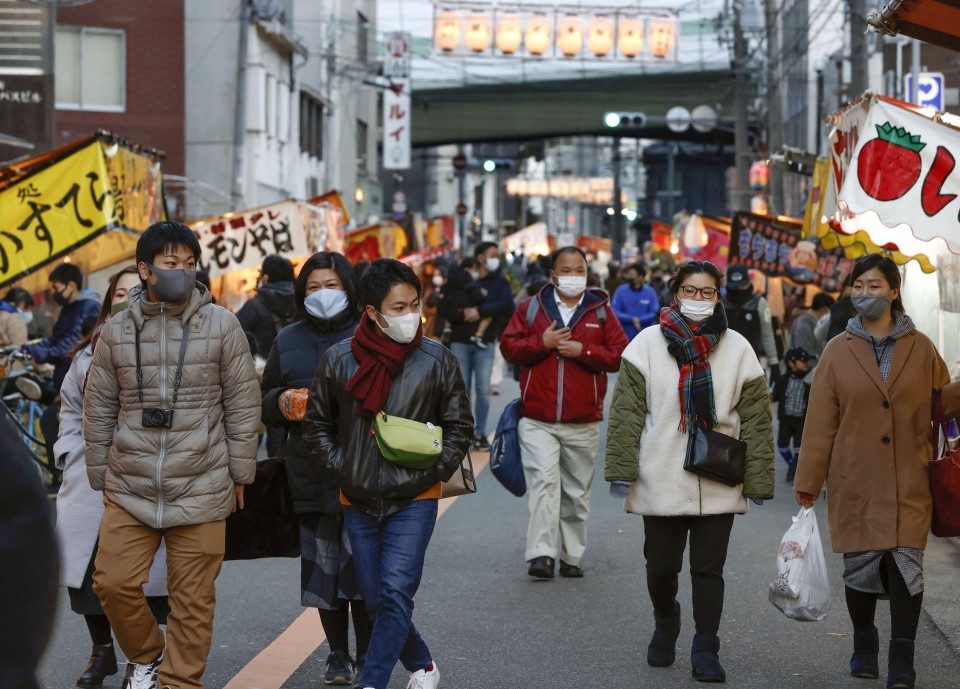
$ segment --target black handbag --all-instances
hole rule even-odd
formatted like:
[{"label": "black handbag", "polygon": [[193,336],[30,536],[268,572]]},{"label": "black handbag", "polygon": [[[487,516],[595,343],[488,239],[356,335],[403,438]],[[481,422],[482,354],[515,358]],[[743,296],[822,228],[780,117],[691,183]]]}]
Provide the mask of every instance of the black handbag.
[{"label": "black handbag", "polygon": [[231,514],[226,521],[225,561],[279,557],[300,557],[299,522],[293,510],[293,502],[287,479],[285,462],[278,458],[271,458],[257,463],[256,476],[253,484],[246,486],[244,496],[245,508]]},{"label": "black handbag", "polygon": [[701,477],[716,481],[731,487],[740,485],[744,482],[746,462],[746,443],[740,440],[716,431],[703,429],[694,425],[688,432],[688,442],[684,464],[684,469]]}]

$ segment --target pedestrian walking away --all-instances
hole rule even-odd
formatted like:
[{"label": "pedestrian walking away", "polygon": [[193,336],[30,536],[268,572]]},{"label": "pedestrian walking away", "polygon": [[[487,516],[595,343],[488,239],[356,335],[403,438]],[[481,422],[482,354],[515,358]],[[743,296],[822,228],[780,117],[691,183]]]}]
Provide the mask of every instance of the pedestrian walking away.
[{"label": "pedestrian walking away", "polygon": [[[361,302],[364,312],[353,338],[331,346],[323,356],[312,385],[304,425],[304,436],[323,468],[340,486],[345,523],[364,599],[374,621],[369,648],[356,686],[365,689],[385,689],[398,659],[410,674],[408,689],[436,689],[440,684],[439,666],[412,621],[413,600],[421,580],[426,550],[436,521],[442,481],[448,480],[458,469],[472,442],[473,422],[470,404],[456,358],[444,346],[423,337],[420,312],[421,283],[409,267],[392,259],[378,259],[366,270],[361,285]],[[431,427],[441,430],[434,450],[414,466],[402,459],[409,455],[403,431],[389,435],[375,435],[376,424],[396,418],[403,427],[429,431]]]},{"label": "pedestrian walking away", "polygon": [[[108,319],[128,307],[128,293],[141,284],[136,266],[130,266],[115,274],[111,279],[95,326],[76,347],[73,360],[61,387],[60,434],[53,449],[57,468],[63,472],[62,483],[57,495],[56,530],[61,556],[61,584],[67,587],[72,611],[84,617],[92,644],[91,658],[77,680],[77,686],[83,689],[97,689],[102,686],[105,678],[118,672],[117,661],[110,623],[93,588],[93,576],[98,537],[104,508],[103,497],[91,488],[86,472],[83,427],[83,395],[99,330]],[[165,547],[161,545],[143,590],[158,625],[165,625],[169,611],[167,596]]]},{"label": "pedestrian walking away", "polygon": [[[459,362],[466,386],[474,402],[476,426],[474,436],[476,448],[489,450],[488,429],[488,420],[491,392],[490,388],[495,348],[514,308],[512,287],[503,274],[498,246],[491,242],[482,242],[475,248],[477,278],[476,285],[482,290],[483,300],[479,306],[468,306],[462,310],[461,327],[452,327],[450,347]],[[486,319],[490,319],[488,325],[482,325]],[[477,333],[483,327],[482,336]]]},{"label": "pedestrian walking away", "polygon": [[[317,608],[330,650],[325,666],[324,680],[325,684],[354,685],[357,668],[362,667],[371,632],[371,622],[361,596],[350,544],[345,531],[336,476],[324,472],[303,438],[303,421],[310,386],[320,361],[329,348],[352,335],[359,319],[359,298],[351,266],[341,254],[322,251],[304,262],[295,284],[295,293],[301,319],[280,331],[268,358],[261,383],[264,423],[282,428],[285,433],[282,452],[294,505],[300,524],[301,574],[301,602],[303,606]],[[349,621],[352,612],[356,642],[355,662],[349,651]]]},{"label": "pedestrian walking away", "polygon": [[621,272],[626,283],[620,285],[613,294],[612,301],[612,307],[627,336],[631,340],[644,328],[654,324],[658,321],[660,303],[656,291],[651,285],[645,284],[646,271],[642,264],[637,263],[629,266]]},{"label": "pedestrian walking away", "polygon": [[602,289],[587,289],[587,259],[582,249],[566,246],[552,253],[550,266],[551,282],[518,306],[500,342],[505,361],[521,367],[521,418],[518,429],[528,494],[528,520],[525,554],[529,575],[539,579],[553,579],[558,556],[561,576],[582,578],[581,560],[586,548],[587,522],[608,374],[619,370],[621,354],[628,341]]},{"label": "pedestrian walking away", "polygon": [[[216,583],[224,553],[226,516],[243,506],[244,485],[254,481],[261,398],[246,337],[235,316],[210,302],[210,293],[194,278],[201,248],[192,230],[178,223],[163,221],[151,225],[138,239],[136,257],[141,286],[129,292],[130,307],[104,325],[95,348],[84,396],[84,435],[90,487],[102,492],[105,504],[92,583],[122,650],[132,665],[129,689],[154,689],[158,684],[175,689],[200,689],[211,642]],[[166,544],[170,611],[165,640],[146,604],[142,587],[162,540]]]},{"label": "pedestrian walking away", "polygon": [[951,383],[947,367],[931,341],[917,331],[900,298],[901,278],[896,264],[887,256],[872,254],[858,260],[851,274],[851,302],[859,314],[848,321],[845,333],[829,341],[821,357],[814,376],[795,484],[798,503],[811,507],[826,483],[830,534],[833,551],[844,554],[845,598],[854,630],[850,674],[858,678],[879,678],[879,636],[874,617],[878,598],[889,597],[892,633],[889,643],[887,689],[912,689],[915,685],[914,651],[924,589],[923,556],[931,524],[932,506],[927,466],[932,457],[930,437],[934,393],[941,392],[945,410],[950,418],[960,413],[960,383]]},{"label": "pedestrian walking away", "polygon": [[729,329],[738,332],[750,343],[758,357],[764,356],[775,379],[779,374],[779,360],[772,316],[769,305],[764,297],[755,293],[747,268],[741,265],[733,265],[728,268],[727,275],[726,291],[723,301]]},{"label": "pedestrian walking away", "polygon": [[[728,329],[723,304],[718,302],[722,273],[710,262],[684,263],[669,284],[674,301],[660,312],[660,327],[643,330],[627,347],[611,405],[604,475],[617,488],[626,489],[625,512],[643,515],[647,589],[653,604],[655,629],[647,651],[647,663],[654,668],[673,665],[681,623],[681,608],[677,601],[678,579],[689,533],[693,615],[696,628],[691,651],[692,674],[700,682],[724,682],[727,675],[719,660],[719,634],[724,598],[724,570],[734,515],[746,513],[748,499],[760,502],[774,497],[774,459],[771,410],[764,374],[750,343],[740,334]],[[731,486],[693,473],[684,468],[690,434],[709,429],[745,442],[745,472],[742,485]]]}]

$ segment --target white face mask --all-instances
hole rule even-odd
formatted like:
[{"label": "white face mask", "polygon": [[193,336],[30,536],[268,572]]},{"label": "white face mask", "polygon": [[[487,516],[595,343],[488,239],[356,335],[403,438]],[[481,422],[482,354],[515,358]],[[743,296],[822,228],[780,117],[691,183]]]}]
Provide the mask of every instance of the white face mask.
[{"label": "white face mask", "polygon": [[557,289],[561,295],[571,298],[578,297],[584,292],[587,286],[587,276],[566,276],[557,276]]},{"label": "white face mask", "polygon": [[29,325],[33,322],[33,313],[30,311],[25,311],[18,309],[19,312],[26,324]]},{"label": "white face mask", "polygon": [[495,273],[500,267],[500,257],[493,257],[486,260],[486,265],[487,271],[491,273]]},{"label": "white face mask", "polygon": [[479,273],[478,273],[474,271],[467,271],[469,275],[472,280],[477,280],[479,277]]},{"label": "white face mask", "polygon": [[432,282],[435,287],[441,287],[444,283],[444,279],[442,275],[433,275]]},{"label": "white face mask", "polygon": [[681,298],[680,303],[680,311],[683,316],[694,322],[699,322],[704,320],[713,314],[716,306],[716,302]]},{"label": "white face mask", "polygon": [[385,334],[392,339],[401,344],[406,344],[412,342],[419,330],[421,323],[421,314],[418,310],[402,316],[389,316],[384,314],[380,314],[387,324],[387,328],[378,325]]},{"label": "white face mask", "polygon": [[345,291],[336,289],[324,288],[312,293],[305,298],[304,307],[308,314],[319,319],[331,319],[342,313],[348,306],[348,299]]}]

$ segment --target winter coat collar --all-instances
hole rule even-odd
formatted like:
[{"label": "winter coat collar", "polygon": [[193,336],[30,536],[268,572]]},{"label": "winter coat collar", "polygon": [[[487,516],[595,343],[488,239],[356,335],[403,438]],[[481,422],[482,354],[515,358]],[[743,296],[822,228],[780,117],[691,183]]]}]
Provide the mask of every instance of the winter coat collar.
[{"label": "winter coat collar", "polygon": [[[571,318],[567,327],[573,327],[584,314],[591,310],[603,307],[609,300],[608,295],[602,290],[595,288],[588,288],[583,295],[579,306]],[[552,321],[563,323],[556,302],[556,288],[552,283],[548,283],[540,291],[536,298],[541,302],[541,307]]]},{"label": "winter coat collar", "polygon": [[[910,317],[905,314],[900,314],[896,317],[894,331],[883,340],[890,338],[895,341],[912,332],[916,329],[915,325]],[[869,342],[873,339],[871,335],[864,328],[861,315],[857,315],[848,322],[846,331]]]},{"label": "winter coat collar", "polygon": [[303,320],[310,329],[322,334],[337,333],[357,324],[359,320],[359,316],[348,308],[344,312],[330,319],[320,319],[306,313]]},{"label": "winter coat collar", "polygon": [[180,304],[174,304],[162,302],[151,302],[147,300],[144,286],[138,286],[131,290],[129,297],[130,306],[129,311],[137,328],[142,328],[145,321],[149,318],[158,316],[162,313],[180,318],[182,322],[186,322],[204,306],[213,302],[211,295],[204,285],[198,282],[188,302]]},{"label": "winter coat collar", "polygon": [[902,314],[897,317],[894,331],[889,337],[893,342],[904,340],[893,350],[893,359],[887,381],[884,381],[880,369],[876,364],[874,350],[870,336],[863,327],[862,318],[858,315],[850,319],[846,333],[847,344],[858,363],[882,393],[886,394],[894,385],[906,364],[916,341],[914,324],[908,316]]}]

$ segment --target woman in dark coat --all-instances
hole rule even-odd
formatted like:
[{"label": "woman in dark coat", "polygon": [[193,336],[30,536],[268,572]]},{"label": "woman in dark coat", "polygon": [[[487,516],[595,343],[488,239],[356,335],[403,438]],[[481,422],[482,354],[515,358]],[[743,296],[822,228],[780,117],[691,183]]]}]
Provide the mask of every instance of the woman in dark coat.
[{"label": "woman in dark coat", "polygon": [[306,405],[307,393],[321,358],[330,346],[352,336],[359,318],[357,291],[352,268],[341,254],[322,251],[306,261],[295,283],[295,295],[301,319],[280,331],[271,351],[262,378],[263,420],[266,425],[284,427],[285,435],[282,455],[285,461],[290,488],[300,523],[301,557],[301,601],[304,607],[317,607],[331,652],[327,660],[324,681],[328,684],[353,685],[356,668],[350,656],[348,638],[350,610],[354,621],[356,641],[356,666],[361,666],[370,639],[371,625],[358,588],[350,546],[344,531],[338,484],[322,472],[319,460],[311,455],[302,437],[301,424]]}]

